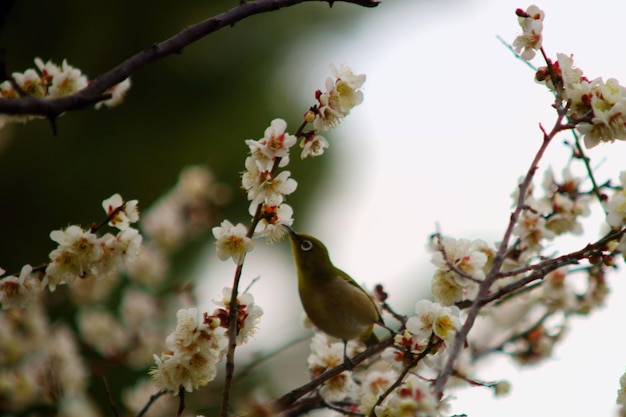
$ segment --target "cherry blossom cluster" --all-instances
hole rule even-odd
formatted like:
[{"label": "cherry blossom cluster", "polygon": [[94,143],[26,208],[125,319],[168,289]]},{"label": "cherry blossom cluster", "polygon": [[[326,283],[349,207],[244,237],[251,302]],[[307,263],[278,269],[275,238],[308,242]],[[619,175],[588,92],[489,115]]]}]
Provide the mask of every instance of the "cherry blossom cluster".
[{"label": "cherry blossom cluster", "polygon": [[[620,85],[617,79],[611,78],[605,81],[601,77],[590,80],[583,75],[583,71],[575,67],[571,55],[557,53],[557,61],[548,60],[547,65],[539,68],[536,74],[537,81],[544,83],[554,92],[559,92],[563,101],[569,102],[567,115],[569,120],[583,136],[584,143],[587,148],[592,148],[602,142],[612,142],[616,140],[626,140],[626,118],[624,114],[626,107],[626,88]],[[525,10],[518,9],[517,14],[523,33],[514,40],[513,47],[523,60],[532,60],[536,55],[535,51],[542,49],[542,36],[544,12],[534,5]]]},{"label": "cherry blossom cluster", "polygon": [[[625,239],[610,241],[593,252],[558,263],[543,252],[559,237],[580,235],[583,231],[582,220],[590,214],[590,206],[596,200],[604,208],[609,231],[603,234],[623,232],[626,222],[626,173],[620,174],[621,185],[608,197],[599,195],[609,188],[606,183],[598,187],[592,179],[589,189],[584,189],[585,178],[574,175],[569,163],[559,178],[549,167],[538,190],[532,183],[522,188],[523,177],[513,196],[519,214],[510,229],[512,238],[505,253],[499,253],[500,244],[491,245],[482,240],[457,239],[435,235],[431,242],[432,262],[436,267],[431,284],[434,301],[422,300],[416,304],[415,315],[404,319],[402,327],[380,358],[391,369],[382,377],[378,365],[340,374],[325,383],[319,393],[325,400],[358,405],[358,411],[366,415],[411,415],[437,416],[446,408],[446,400],[437,399],[429,380],[437,380],[442,369],[452,363],[452,371],[444,389],[468,383],[493,388],[495,395],[504,395],[511,389],[508,381],[486,382],[473,377],[476,361],[494,352],[505,353],[520,364],[533,364],[551,356],[555,344],[562,339],[572,315],[586,315],[603,304],[608,292],[605,276],[607,268],[613,267],[613,256],[626,248]],[[626,138],[622,116],[624,88],[612,79],[606,82],[599,79],[590,82],[573,66],[571,57],[559,54],[558,61],[538,70],[538,77],[566,102],[567,124],[561,130],[576,128],[584,135],[585,144],[589,149],[600,142]],[[518,20],[523,32],[513,43],[514,49],[526,60],[532,59],[542,47],[543,12],[534,5],[525,10],[517,9]],[[314,376],[341,360],[341,345],[317,340],[311,346],[310,368]],[[470,306],[478,306],[482,319],[472,327],[466,340],[459,345],[456,340],[466,318],[464,310]],[[578,266],[581,256],[590,260],[589,267]],[[367,392],[372,377],[379,385],[377,389]],[[573,152],[572,162],[585,160]],[[498,298],[500,291],[511,296]],[[447,349],[455,343],[458,350]],[[587,166],[586,176],[593,175]]]},{"label": "cherry blossom cluster", "polygon": [[[0,301],[4,309],[25,306],[36,298],[39,292],[46,286],[53,292],[58,285],[74,283],[78,277],[82,279],[93,278],[102,279],[118,273],[120,269],[130,264],[136,257],[141,245],[142,238],[137,229],[130,227],[131,223],[138,222],[137,200],[124,202],[118,193],[103,201],[103,207],[107,215],[108,224],[118,230],[117,234],[107,233],[99,236],[94,228],[85,229],[77,225],[71,225],[64,229],[52,231],[49,237],[59,245],[49,255],[49,262],[35,274],[31,265],[25,265],[18,276],[8,276],[0,279]],[[43,271],[43,279],[38,275]]]},{"label": "cherry blossom cluster", "polygon": [[71,284],[78,278],[84,279],[89,278],[103,279],[118,272],[120,268],[125,266],[135,259],[141,247],[142,237],[137,229],[128,226],[138,221],[137,200],[124,202],[119,194],[115,194],[111,198],[104,200],[102,205],[109,217],[109,225],[120,230],[117,234],[107,233],[99,237],[93,228],[85,229],[76,225],[72,225],[64,229],[52,231],[49,237],[59,245],[49,254],[50,260],[47,266],[42,284],[48,286],[53,292],[59,284]]},{"label": "cherry blossom cluster", "polygon": [[0,316],[0,390],[2,401],[2,409],[8,412],[36,408],[54,410],[55,415],[75,415],[96,416],[97,412],[89,396],[88,390],[90,381],[88,368],[80,351],[79,344],[70,326],[62,323],[53,324],[46,310],[39,303],[33,303],[26,309],[12,309],[3,311]]},{"label": "cherry blossom cluster", "polygon": [[217,371],[216,365],[223,358],[228,341],[225,328],[221,327],[219,318],[205,313],[201,319],[196,308],[178,310],[176,330],[167,337],[166,342],[167,349],[160,356],[154,355],[156,366],[149,372],[159,389],[170,391],[177,395],[181,386],[188,392],[203,386],[215,378]]},{"label": "cherry blossom cluster", "polygon": [[[494,351],[503,351],[519,363],[526,364],[536,363],[549,357],[555,344],[561,339],[570,315],[587,314],[603,304],[608,291],[604,276],[606,267],[613,264],[609,258],[607,264],[600,262],[587,268],[574,268],[563,266],[545,274],[541,285],[527,288],[523,296],[511,297],[482,309],[484,320],[469,333],[470,344],[475,359]],[[583,179],[573,174],[570,166],[563,169],[561,178],[556,177],[551,168],[546,170],[539,193],[532,183],[527,189],[522,200],[522,211],[512,231],[515,238],[501,268],[498,279],[491,285],[489,292],[493,293],[532,275],[535,271],[529,266],[547,259],[543,253],[548,244],[561,236],[580,235],[583,231],[581,219],[589,215],[593,192],[582,188]],[[437,266],[432,282],[432,290],[435,300],[444,305],[462,305],[475,299],[480,286],[491,269],[496,250],[481,240],[472,241],[446,237],[435,240],[432,263]],[[512,195],[515,203],[519,204],[519,186]]]},{"label": "cherry blossom cluster", "polygon": [[[35,268],[25,265],[18,277],[11,276],[0,279],[0,300],[5,310],[0,316],[0,397],[11,400],[2,404],[8,410],[22,410],[31,407],[50,407],[60,415],[98,415],[89,396],[90,371],[79,352],[88,346],[95,350],[102,358],[137,369],[145,368],[153,362],[152,354],[161,345],[164,335],[157,319],[160,313],[155,296],[131,286],[122,290],[118,314],[114,314],[106,304],[112,289],[119,285],[122,270],[127,271],[139,248],[141,238],[131,226],[138,221],[137,202],[133,200],[124,202],[118,194],[102,201],[107,220],[86,230],[76,225],[52,232],[51,237],[59,246],[50,253],[50,262]],[[75,313],[77,331],[62,323],[52,323],[47,311],[49,298],[42,291],[46,284],[58,286],[66,283],[73,303],[64,303],[64,308]],[[117,233],[98,234],[106,224],[116,229]],[[56,393],[57,398],[50,398],[49,393]]]},{"label": "cherry blossom cluster", "polygon": [[[345,371],[331,378],[322,385],[318,391],[323,400],[330,404],[335,403],[343,405],[342,410],[347,413],[352,412],[369,415],[374,411],[377,416],[397,415],[405,416],[443,416],[446,409],[446,401],[437,401],[428,382],[418,374],[417,366],[413,369],[413,373],[407,377],[390,393],[380,402],[381,396],[398,380],[405,366],[402,362],[403,353],[396,347],[387,349],[382,356],[382,360],[365,368],[358,368],[353,372]],[[313,338],[310,346],[311,350],[308,360],[308,366],[312,376],[316,377],[344,362],[344,346],[342,342],[332,342],[325,334],[317,332]],[[349,357],[363,348],[359,343],[352,341],[348,343],[347,350]]]},{"label": "cherry blossom cluster", "polygon": [[326,90],[323,92],[319,90],[315,93],[318,101],[318,106],[313,111],[316,117],[313,122],[315,129],[324,132],[336,127],[350,112],[353,107],[362,103],[363,99],[363,94],[361,89],[367,77],[361,74],[355,75],[349,67],[343,65],[338,69],[333,65],[330,66],[332,77],[328,77],[325,84]]},{"label": "cherry blossom cluster", "polygon": [[[236,344],[239,345],[245,344],[256,331],[260,318],[263,313],[261,307],[255,304],[253,295],[247,292],[238,294],[237,301],[237,306],[238,312],[237,316],[236,337]],[[222,290],[222,299],[213,301],[219,306],[213,313],[214,316],[219,317],[222,328],[223,327],[227,329],[231,314],[231,310],[230,306],[232,294],[232,288],[226,287]]]},{"label": "cherry blossom cluster", "polygon": [[[295,135],[287,133],[287,123],[282,119],[274,119],[266,129],[263,137],[257,140],[249,139],[244,142],[249,148],[249,154],[245,161],[245,170],[242,175],[242,187],[247,193],[247,197],[250,202],[249,214],[253,216],[253,235],[242,222],[236,225],[225,219],[220,226],[213,228],[213,233],[217,241],[217,254],[220,260],[232,259],[238,265],[242,264],[246,254],[254,249],[253,238],[264,236],[270,244],[285,237],[286,231],[283,225],[290,226],[293,222],[293,208],[285,203],[286,196],[294,192],[297,187],[296,181],[290,177],[290,171],[283,170],[290,162],[289,152],[301,136],[301,158],[320,156],[328,146],[326,139],[316,133],[320,131],[325,132],[337,126],[341,120],[349,114],[352,108],[363,101],[363,94],[361,88],[365,80],[365,75],[355,75],[349,67],[343,65],[338,69],[331,64],[332,77],[326,78],[326,91],[317,90],[316,97],[318,103],[305,113],[304,122]],[[309,123],[313,124],[314,129],[305,132],[304,128]]]},{"label": "cherry blossom cluster", "polygon": [[[562,179],[558,181],[551,168],[546,170],[542,186],[543,196],[536,197],[534,187],[529,187],[524,199],[525,208],[512,233],[519,238],[518,247],[524,252],[524,258],[519,261],[527,261],[533,256],[537,256],[546,243],[561,235],[567,234],[580,235],[583,231],[580,220],[590,214],[590,205],[593,200],[590,190],[583,190],[580,186],[583,179],[577,176],[573,175],[569,167],[565,167],[562,172]],[[517,201],[518,195],[517,190],[512,196]]]},{"label": "cherry blossom cluster", "polygon": [[303,137],[299,145],[302,149],[301,158],[321,156],[329,145],[325,138],[316,133],[321,132],[326,132],[338,126],[342,119],[349,115],[351,109],[363,101],[363,93],[361,89],[367,76],[355,73],[348,67],[342,64],[338,70],[332,63],[330,67],[332,77],[327,77],[325,84],[325,91],[317,90],[315,94],[318,103],[309,110],[304,116],[305,122],[313,124],[314,129],[303,133]]},{"label": "cherry blossom cluster", "polygon": [[[328,403],[342,404],[342,409],[346,412],[357,411],[368,416],[374,410],[377,415],[414,415],[435,416],[444,415],[447,405],[446,401],[437,401],[432,389],[427,381],[436,376],[436,368],[444,355],[446,345],[451,342],[461,326],[460,311],[456,306],[445,306],[429,300],[419,300],[415,307],[415,314],[406,320],[405,330],[393,336],[393,345],[384,350],[379,360],[356,369],[352,372],[344,371],[326,381],[318,390],[321,397]],[[318,377],[326,371],[344,363],[344,343],[334,341],[325,334],[317,332],[312,339],[308,365],[312,377]],[[363,344],[357,341],[350,341],[346,347],[347,357],[353,357],[363,350]],[[412,373],[404,379],[400,375],[408,369]],[[470,369],[463,369],[464,375],[470,375]],[[395,389],[385,392],[395,383]],[[462,368],[458,367],[460,373]]]},{"label": "cherry blossom cluster", "polygon": [[[311,342],[310,346],[311,352],[308,358],[308,367],[312,376],[316,377],[322,374],[327,370],[336,367],[344,362],[344,344],[341,342],[331,342],[328,336],[320,332],[316,332]],[[357,387],[350,371],[345,371],[326,382],[318,391],[325,401],[341,401],[356,393]],[[350,342],[346,348],[348,355],[354,354],[356,342]]]},{"label": "cherry blossom cluster", "polygon": [[[296,137],[286,132],[287,123],[281,119],[274,119],[264,133],[264,137],[258,140],[246,140],[250,153],[245,162],[245,170],[242,175],[242,187],[247,193],[247,197],[250,202],[249,211],[253,218],[257,220],[254,237],[265,236],[270,243],[281,238],[286,234],[286,229],[281,225],[292,225],[293,209],[285,203],[285,197],[295,191],[297,184],[295,180],[290,177],[290,171],[277,171],[289,164],[289,150],[297,141]],[[231,258],[238,265],[242,265],[246,253],[254,250],[254,242],[249,234],[247,227],[241,223],[234,225],[225,219],[221,225],[213,228],[213,233],[216,239],[217,255],[222,261]]]},{"label": "cherry blossom cluster", "polygon": [[[22,73],[14,72],[11,79],[0,83],[0,98],[9,99],[14,99],[26,96],[31,96],[39,98],[55,98],[69,95],[80,91],[90,83],[88,79],[81,70],[70,65],[64,59],[60,66],[51,61],[44,62],[41,58],[35,58],[35,68],[28,69]],[[128,78],[120,83],[108,89],[104,94],[111,94],[110,98],[97,103],[95,107],[99,110],[102,106],[113,107],[119,105],[132,84]],[[26,122],[37,117],[33,116],[16,116],[0,115],[0,129],[8,122]]]},{"label": "cherry blossom cluster", "polygon": [[[137,200],[125,201],[117,194],[103,201],[105,220],[86,229],[75,224],[52,232],[51,239],[59,245],[50,253],[50,261],[36,268],[26,264],[20,273],[0,278],[0,301],[6,311],[0,318],[0,357],[8,359],[7,352],[12,352],[10,360],[0,359],[0,397],[15,399],[5,405],[11,410],[20,410],[35,405],[52,405],[61,414],[69,414],[65,408],[71,408],[81,415],[98,415],[87,395],[91,371],[82,362],[77,346],[91,351],[104,363],[112,363],[141,371],[154,364],[154,353],[162,350],[166,334],[163,324],[171,310],[180,308],[181,298],[189,299],[191,293],[163,291],[168,269],[170,255],[192,237],[209,228],[215,217],[215,208],[229,199],[228,189],[217,182],[207,167],[193,166],[182,170],[177,185],[146,210],[141,220],[144,237],[133,227],[139,220]],[[76,330],[49,323],[43,312],[51,298],[42,293],[45,287],[58,288],[62,285],[66,291],[56,292],[55,297],[69,296],[71,302],[64,306],[73,313]],[[261,311],[249,294],[240,294],[239,336],[241,343],[253,333]],[[224,336],[228,315],[224,313],[225,301],[220,300],[210,323],[218,327],[215,332]],[[59,406],[45,395],[58,389],[68,395],[55,399],[63,403]],[[144,407],[148,397],[154,393],[154,383],[148,379],[149,393],[142,399]],[[75,358],[59,357],[57,347]],[[136,390],[129,387],[124,395],[132,395]],[[206,355],[224,355],[216,350]],[[107,233],[105,225],[116,231]],[[117,309],[111,308],[114,296]]]},{"label": "cherry blossom cluster", "polygon": [[612,142],[616,140],[626,140],[626,119],[623,115],[626,105],[626,88],[620,85],[617,79],[611,78],[605,81],[600,77],[590,80],[584,76],[582,70],[574,66],[572,56],[558,53],[556,62],[538,69],[536,77],[540,82],[544,82],[550,88],[555,91],[555,85],[559,85],[562,90],[563,99],[571,101],[569,105],[568,117],[571,123],[576,125],[577,130],[583,135],[584,143],[587,148],[592,148],[603,142]]},{"label": "cherry blossom cluster", "polygon": [[525,60],[530,60],[534,58],[537,50],[541,50],[542,42],[543,21],[545,16],[544,12],[535,5],[532,5],[525,10],[519,9],[515,10],[518,17],[518,23],[522,29],[523,33],[516,38],[513,43],[514,50]]},{"label": "cherry blossom cluster", "polygon": [[[207,384],[215,378],[217,371],[217,365],[227,352],[228,338],[227,331],[230,314],[230,301],[232,292],[232,288],[223,288],[223,299],[216,301],[218,307],[211,316],[204,312],[201,319],[196,308],[178,309],[176,330],[166,338],[167,349],[160,356],[154,355],[155,365],[150,372],[151,377],[160,389],[172,392],[177,395],[181,387],[190,392]],[[260,317],[263,313],[261,308],[255,304],[253,296],[248,293],[241,293],[237,299],[238,320],[237,333],[237,345],[244,344],[254,332]]]},{"label": "cherry blossom cluster", "polygon": [[443,305],[448,306],[465,299],[473,299],[477,295],[478,285],[485,276],[485,272],[489,265],[488,261],[492,251],[483,240],[472,241],[465,239],[456,240],[450,237],[435,240],[433,248],[434,252],[430,261],[437,267],[431,282],[431,291],[436,301]]}]

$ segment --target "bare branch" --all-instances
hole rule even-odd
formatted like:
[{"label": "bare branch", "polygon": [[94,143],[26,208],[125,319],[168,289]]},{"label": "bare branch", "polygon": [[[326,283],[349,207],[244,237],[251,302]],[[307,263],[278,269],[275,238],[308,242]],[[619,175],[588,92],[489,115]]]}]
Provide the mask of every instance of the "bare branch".
[{"label": "bare branch", "polygon": [[135,417],[143,417],[148,410],[155,401],[160,397],[166,394],[168,392],[166,391],[159,391],[151,396],[145,406],[139,411]]}]

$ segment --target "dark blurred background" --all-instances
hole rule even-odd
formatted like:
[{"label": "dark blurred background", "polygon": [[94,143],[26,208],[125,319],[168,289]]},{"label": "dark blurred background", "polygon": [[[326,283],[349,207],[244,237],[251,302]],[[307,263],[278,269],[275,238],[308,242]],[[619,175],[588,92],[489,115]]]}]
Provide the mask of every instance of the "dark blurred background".
[{"label": "dark blurred background", "polygon": [[[308,106],[314,104],[314,90],[307,101],[278,77],[285,73],[286,53],[296,47],[306,48],[308,39],[322,33],[348,34],[363,16],[374,11],[347,4],[312,2],[250,18],[216,33],[188,47],[179,55],[169,57],[148,66],[132,76],[132,86],[123,104],[113,109],[88,109],[63,115],[57,121],[58,132],[55,137],[47,120],[38,120],[23,124],[8,124],[0,133],[0,267],[11,273],[17,273],[24,264],[41,265],[55,245],[48,236],[51,231],[76,223],[86,227],[105,218],[100,202],[117,192],[127,199],[139,199],[140,210],[149,206],[176,183],[181,168],[194,164],[208,164],[218,180],[229,185],[234,197],[221,216],[234,222],[249,221],[248,203],[240,186],[240,176],[248,149],[243,140],[260,138],[272,119],[282,116],[288,123],[290,133],[294,132]],[[168,38],[186,27],[236,6],[238,1],[191,0],[179,2],[144,2],[117,0],[105,2],[49,2],[18,0],[12,3],[0,1],[0,14],[4,6],[5,18],[0,33],[0,46],[4,51],[7,73],[21,72],[34,67],[34,57],[60,64],[65,59],[92,79],[143,49]],[[320,197],[315,191],[329,178],[328,172],[333,163],[333,153],[301,163],[297,148],[289,168],[300,187],[288,200],[295,210],[298,227],[303,226],[310,211],[308,203]],[[185,247],[173,266],[172,276],[181,281],[188,281],[198,256],[206,253],[206,245],[213,237],[207,232],[199,241]],[[120,370],[111,381],[114,397],[119,396],[121,382],[145,376],[145,372],[125,374]],[[105,410],[107,401],[97,380],[91,390]],[[288,70],[303,79],[309,76],[306,66]],[[318,88],[323,88],[327,72],[319,74]],[[298,363],[302,370],[300,377],[306,378],[305,363],[299,358]],[[319,61],[332,62],[333,56],[320,56]],[[275,248],[287,252],[288,244],[281,244]],[[241,389],[258,382],[254,377]],[[294,316],[293,325],[299,327],[299,319]]]},{"label": "dark blurred background", "polygon": [[[179,172],[186,164],[209,164],[219,180],[230,184],[235,191],[233,200],[224,216],[234,221],[247,220],[247,202],[239,188],[239,177],[247,150],[243,139],[261,137],[272,119],[279,116],[287,120],[293,133],[307,107],[293,102],[293,92],[277,87],[276,77],[286,51],[318,32],[346,31],[365,14],[374,11],[338,2],[330,9],[326,3],[315,2],[252,17],[216,33],[188,47],[179,55],[169,57],[146,67],[132,77],[133,85],[121,107],[96,111],[92,108],[62,116],[58,120],[58,133],[55,137],[48,122],[43,120],[7,125],[0,134],[0,266],[9,272],[17,272],[24,263],[37,265],[45,261],[54,244],[49,239],[48,232],[73,224],[87,226],[102,219],[101,201],[118,191],[125,199],[138,199],[144,208],[175,183]],[[64,58],[92,79],[139,51],[171,36],[188,26],[236,6],[238,2],[197,0],[149,3],[122,0],[90,3],[76,2],[48,2],[17,0],[6,16],[0,36],[0,47],[4,49],[8,74],[34,67],[34,57],[61,63]],[[304,164],[296,162],[289,167],[306,193],[295,193],[289,203],[298,206],[299,219],[306,217],[306,205],[297,202],[313,198],[316,183],[324,179],[325,164],[331,163],[331,158],[320,158]],[[307,68],[293,68],[304,76]],[[327,74],[320,74],[320,89]],[[303,170],[316,173],[307,176]]]}]

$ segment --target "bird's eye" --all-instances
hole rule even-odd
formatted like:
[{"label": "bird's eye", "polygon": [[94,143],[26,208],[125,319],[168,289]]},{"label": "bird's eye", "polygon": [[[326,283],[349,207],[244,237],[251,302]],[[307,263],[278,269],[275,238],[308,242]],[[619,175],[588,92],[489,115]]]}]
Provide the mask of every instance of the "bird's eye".
[{"label": "bird's eye", "polygon": [[301,242],[300,247],[303,251],[310,251],[313,247],[313,246],[312,242],[308,240],[305,240]]}]

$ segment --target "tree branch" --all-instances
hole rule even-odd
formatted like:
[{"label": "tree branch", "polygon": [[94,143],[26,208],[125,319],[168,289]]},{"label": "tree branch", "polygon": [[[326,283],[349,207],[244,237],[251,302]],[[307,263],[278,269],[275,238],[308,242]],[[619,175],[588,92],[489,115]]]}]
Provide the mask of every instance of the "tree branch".
[{"label": "tree branch", "polygon": [[243,3],[227,11],[198,23],[187,27],[177,34],[136,54],[107,72],[94,79],[87,87],[76,93],[67,96],[55,98],[39,98],[31,96],[27,96],[15,99],[0,99],[0,114],[23,115],[37,115],[46,117],[52,120],[64,112],[82,109],[110,97],[104,92],[111,87],[121,82],[142,68],[158,60],[173,54],[180,54],[185,47],[227,26],[232,26],[236,23],[246,18],[254,15],[273,11],[305,2],[314,1],[326,2],[332,5],[336,1],[346,2],[365,7],[375,7],[380,3],[375,0],[256,0],[247,3]]},{"label": "tree branch", "polygon": [[[302,397],[321,385],[328,380],[347,370],[346,364],[342,363],[336,367],[328,370],[322,374],[300,387],[295,389],[276,400],[273,404],[274,410],[278,412],[288,410]],[[368,349],[350,360],[355,367],[362,362],[384,350],[386,348],[393,345],[394,341],[392,337],[372,346]]]}]

